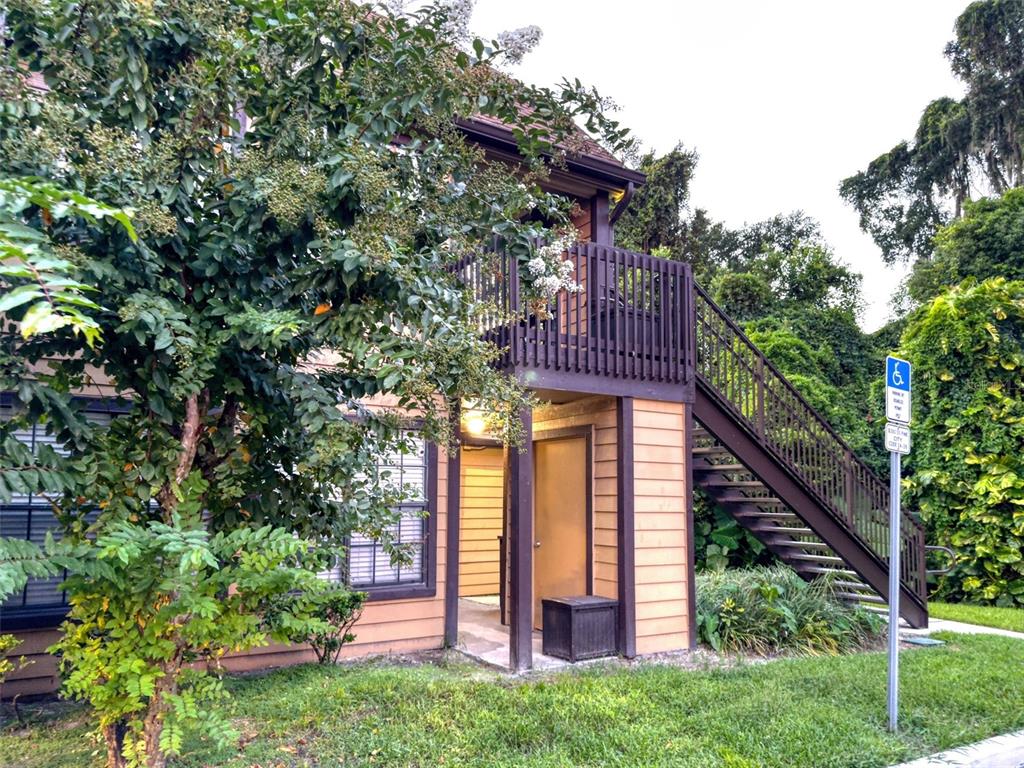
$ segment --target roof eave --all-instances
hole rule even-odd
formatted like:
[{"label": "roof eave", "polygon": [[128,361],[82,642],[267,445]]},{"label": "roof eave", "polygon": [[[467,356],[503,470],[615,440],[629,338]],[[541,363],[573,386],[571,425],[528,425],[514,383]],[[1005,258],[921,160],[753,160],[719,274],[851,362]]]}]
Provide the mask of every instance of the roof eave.
[{"label": "roof eave", "polygon": [[[640,185],[645,183],[646,177],[643,173],[597,158],[584,155],[567,153],[565,161],[569,171],[601,183],[611,189],[625,189],[629,184]],[[455,122],[461,130],[479,143],[518,154],[518,147],[511,129],[489,124],[480,123],[472,120],[459,119]]]}]

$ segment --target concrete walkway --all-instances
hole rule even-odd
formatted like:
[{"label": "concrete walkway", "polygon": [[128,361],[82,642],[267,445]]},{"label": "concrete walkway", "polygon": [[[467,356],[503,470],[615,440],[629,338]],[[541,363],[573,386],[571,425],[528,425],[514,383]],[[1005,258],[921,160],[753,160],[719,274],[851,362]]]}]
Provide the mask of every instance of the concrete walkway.
[{"label": "concrete walkway", "polygon": [[1024,640],[1024,633],[955,621],[939,619],[930,619],[928,629],[913,629],[906,627],[901,628],[901,636],[916,635],[929,635],[935,632],[945,631],[966,634],[983,634],[1004,636]]},{"label": "concrete walkway", "polygon": [[1017,732],[992,738],[981,742],[916,760],[892,768],[1024,768],[1024,731]]},{"label": "concrete walkway", "polygon": [[[501,624],[497,597],[491,598],[459,598],[458,640],[457,649],[471,658],[497,668],[507,671],[509,662],[509,629]],[[538,671],[547,671],[569,667],[571,662],[542,654],[542,633],[534,631],[532,640],[533,648],[533,670]]]}]

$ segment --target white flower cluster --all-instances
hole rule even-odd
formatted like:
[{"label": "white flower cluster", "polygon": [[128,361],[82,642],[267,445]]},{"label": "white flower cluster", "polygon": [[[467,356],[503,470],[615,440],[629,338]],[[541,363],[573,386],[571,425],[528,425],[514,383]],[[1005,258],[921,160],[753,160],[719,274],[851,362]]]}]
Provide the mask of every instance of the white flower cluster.
[{"label": "white flower cluster", "polygon": [[525,263],[526,271],[532,280],[533,288],[540,299],[547,301],[554,299],[557,294],[564,290],[573,293],[580,291],[580,287],[575,280],[575,263],[570,259],[564,259],[563,254],[576,242],[572,235],[562,235],[549,244],[539,247],[535,256]]},{"label": "white flower cluster", "polygon": [[445,4],[447,12],[447,17],[442,32],[447,39],[454,41],[465,41],[470,37],[469,28],[470,19],[473,12],[474,0],[446,0]]},{"label": "white flower cluster", "polygon": [[508,62],[512,64],[518,64],[540,41],[542,34],[541,29],[534,24],[498,34],[498,41]]}]

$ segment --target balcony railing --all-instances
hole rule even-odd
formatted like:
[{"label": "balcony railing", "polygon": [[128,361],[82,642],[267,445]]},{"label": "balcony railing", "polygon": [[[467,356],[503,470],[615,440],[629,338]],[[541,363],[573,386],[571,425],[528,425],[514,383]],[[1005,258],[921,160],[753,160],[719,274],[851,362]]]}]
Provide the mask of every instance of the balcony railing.
[{"label": "balcony railing", "polygon": [[693,386],[694,354],[690,306],[693,293],[692,271],[687,264],[593,243],[579,243],[565,255],[573,264],[578,291],[563,290],[546,307],[527,307],[522,293],[517,260],[501,250],[463,263],[460,272],[476,298],[492,307],[481,320],[481,333],[501,349],[498,365],[504,369],[534,371],[536,384],[554,386],[584,379],[642,383],[649,388]]}]

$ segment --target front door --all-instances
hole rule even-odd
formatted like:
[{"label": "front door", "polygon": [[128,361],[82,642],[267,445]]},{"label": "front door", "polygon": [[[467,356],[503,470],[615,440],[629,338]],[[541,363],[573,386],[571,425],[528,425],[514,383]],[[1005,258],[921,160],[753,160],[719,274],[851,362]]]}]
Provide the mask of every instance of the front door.
[{"label": "front door", "polygon": [[534,480],[535,486],[534,509],[534,627],[540,629],[542,622],[541,599],[551,597],[578,596],[588,594],[587,575],[587,441],[584,437],[538,441],[534,446]]}]

